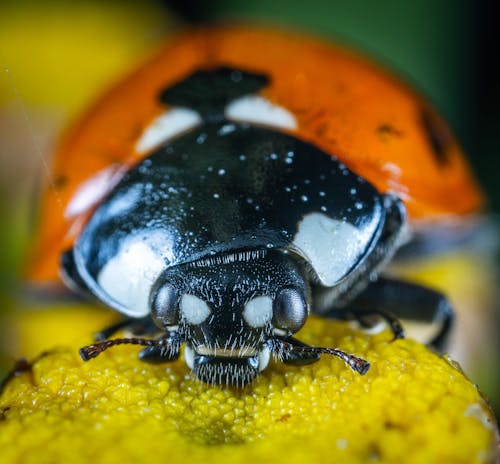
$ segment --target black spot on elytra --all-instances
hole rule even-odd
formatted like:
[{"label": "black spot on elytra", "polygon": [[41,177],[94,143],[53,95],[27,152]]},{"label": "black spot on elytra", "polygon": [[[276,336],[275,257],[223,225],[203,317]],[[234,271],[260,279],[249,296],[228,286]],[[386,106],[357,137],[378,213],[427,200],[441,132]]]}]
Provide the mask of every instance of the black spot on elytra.
[{"label": "black spot on elytra", "polygon": [[402,131],[389,124],[380,124],[377,128],[376,130],[379,135],[383,137],[388,136],[386,135],[400,137],[404,134],[403,133]]},{"label": "black spot on elytra", "polygon": [[68,178],[64,175],[59,175],[54,178],[53,183],[55,188],[58,189],[64,188],[67,184],[68,182]]},{"label": "black spot on elytra", "polygon": [[268,84],[269,80],[266,75],[246,72],[228,67],[222,67],[210,70],[201,70],[194,73],[183,80],[163,90],[159,97],[160,101],[169,105],[187,107],[200,113],[205,122],[219,122],[224,119],[224,109],[227,104],[238,97],[256,93]]},{"label": "black spot on elytra", "polygon": [[452,141],[452,137],[449,130],[441,120],[430,110],[425,108],[420,111],[420,122],[433,153],[436,161],[440,166],[444,166],[450,162],[448,150]]}]

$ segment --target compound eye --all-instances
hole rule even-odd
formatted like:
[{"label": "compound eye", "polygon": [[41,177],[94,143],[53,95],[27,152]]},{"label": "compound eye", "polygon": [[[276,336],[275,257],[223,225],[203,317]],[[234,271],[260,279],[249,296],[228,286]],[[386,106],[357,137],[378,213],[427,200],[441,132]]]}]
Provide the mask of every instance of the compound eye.
[{"label": "compound eye", "polygon": [[298,331],[303,326],[306,321],[308,313],[307,306],[303,294],[295,288],[283,288],[278,294],[274,301],[273,308],[273,320],[272,320],[274,327],[294,333]]},{"label": "compound eye", "polygon": [[177,325],[180,317],[179,312],[179,304],[180,296],[178,291],[172,284],[166,283],[159,287],[152,296],[151,312],[151,316],[153,320],[158,327],[163,328],[170,326]]}]

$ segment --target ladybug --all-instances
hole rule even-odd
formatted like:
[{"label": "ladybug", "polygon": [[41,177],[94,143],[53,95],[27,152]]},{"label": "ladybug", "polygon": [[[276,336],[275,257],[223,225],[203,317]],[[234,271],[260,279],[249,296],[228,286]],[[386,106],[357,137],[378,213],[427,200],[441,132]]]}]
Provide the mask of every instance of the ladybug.
[{"label": "ladybug", "polygon": [[[401,246],[410,247],[481,210],[484,199],[452,134],[429,104],[377,66],[343,49],[312,39],[264,28],[230,26],[195,30],[170,40],[159,54],[112,89],[66,135],[55,158],[52,183],[44,196],[38,245],[31,259],[30,279],[38,284],[63,282],[72,289],[91,296],[126,316],[123,321],[100,332],[98,342],[80,350],[85,361],[116,344],[133,343],[146,346],[138,355],[146,362],[167,362],[179,358],[182,344],[186,363],[199,381],[243,387],[254,380],[274,356],[286,364],[301,365],[317,361],[322,353],[338,356],[361,375],[369,369],[369,362],[340,350],[308,346],[293,337],[311,314],[374,325],[374,315],[387,322],[397,339],[405,335],[398,318],[440,322],[430,346],[442,348],[453,320],[453,311],[443,294],[415,284],[385,277],[382,270]],[[135,338],[109,339],[119,328],[130,328]],[[157,335],[153,338],[138,338],[139,334]]]}]

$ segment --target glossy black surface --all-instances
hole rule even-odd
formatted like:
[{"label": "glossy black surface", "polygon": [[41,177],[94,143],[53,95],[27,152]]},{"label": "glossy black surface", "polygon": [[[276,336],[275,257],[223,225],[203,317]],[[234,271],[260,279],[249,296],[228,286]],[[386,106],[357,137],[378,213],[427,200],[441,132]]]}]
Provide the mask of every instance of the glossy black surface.
[{"label": "glossy black surface", "polygon": [[160,101],[173,106],[187,107],[198,112],[206,122],[219,122],[223,117],[225,107],[232,101],[242,96],[256,93],[268,84],[268,78],[262,74],[251,73],[227,67],[222,67],[211,70],[199,70],[176,84],[165,89],[160,95]]},{"label": "glossy black surface", "polygon": [[292,241],[299,222],[306,214],[317,212],[340,221],[351,223],[361,231],[368,231],[364,245],[368,249],[384,219],[384,209],[381,195],[368,183],[350,171],[335,159],[311,145],[287,135],[264,128],[234,124],[207,125],[185,135],[158,150],[129,172],[96,211],[78,240],[75,249],[75,255],[80,274],[88,281],[96,278],[100,270],[118,251],[123,241],[132,235],[145,242],[165,261],[165,268],[233,250],[288,247]]}]

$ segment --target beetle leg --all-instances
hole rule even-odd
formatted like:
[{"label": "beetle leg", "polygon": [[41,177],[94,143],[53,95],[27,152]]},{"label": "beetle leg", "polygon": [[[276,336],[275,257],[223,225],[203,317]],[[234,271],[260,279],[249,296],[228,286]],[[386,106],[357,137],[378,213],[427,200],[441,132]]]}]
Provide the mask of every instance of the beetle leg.
[{"label": "beetle leg", "polygon": [[[95,358],[103,352],[112,347],[117,345],[128,344],[141,345],[150,348],[158,348],[159,350],[155,353],[157,359],[160,352],[164,362],[165,361],[174,360],[178,358],[181,345],[184,341],[184,336],[178,332],[169,332],[165,337],[158,339],[152,340],[141,338],[122,338],[102,341],[94,344],[83,347],[79,350],[81,358],[85,361]],[[149,361],[147,354],[140,358],[146,361]]]},{"label": "beetle leg", "polygon": [[283,337],[275,336],[268,341],[268,345],[271,352],[279,358],[284,363],[296,365],[304,365],[313,363],[320,359],[320,354],[328,354],[340,358],[354,371],[362,375],[366,374],[370,367],[370,363],[364,359],[335,348],[317,347],[313,347],[303,343],[292,337]]},{"label": "beetle leg", "polygon": [[289,350],[280,350],[281,345],[279,342],[287,343],[297,348],[308,347],[308,345],[292,337],[280,337],[276,336],[273,340],[274,343],[273,347],[283,363],[298,366],[300,366],[314,363],[320,359],[320,353],[311,352],[305,352]]},{"label": "beetle leg", "polygon": [[134,335],[153,335],[159,332],[158,328],[149,316],[140,319],[134,318],[126,318],[110,326],[103,329],[95,334],[94,335],[94,340],[99,341],[106,340],[117,332],[122,329],[127,329]]},{"label": "beetle leg", "polygon": [[180,350],[165,349],[165,347],[159,346],[153,346],[142,349],[139,353],[139,357],[142,361],[154,364],[158,364],[171,361],[174,361],[178,359],[180,354]]},{"label": "beetle leg", "polygon": [[333,309],[324,315],[324,317],[342,320],[356,320],[363,328],[370,329],[378,324],[381,317],[386,322],[394,335],[394,339],[398,339],[405,338],[405,331],[400,321],[396,315],[392,313],[379,308],[375,308],[367,309],[356,307],[351,303],[346,307]]},{"label": "beetle leg", "polygon": [[327,317],[345,319],[353,318],[361,321],[368,315],[379,315],[388,322],[396,338],[400,338],[404,333],[398,319],[405,319],[440,324],[437,332],[429,342],[429,346],[439,351],[444,351],[453,324],[454,312],[446,297],[441,293],[421,285],[388,278],[380,277],[375,281],[369,284],[364,290],[345,306],[332,308],[323,315]]}]

